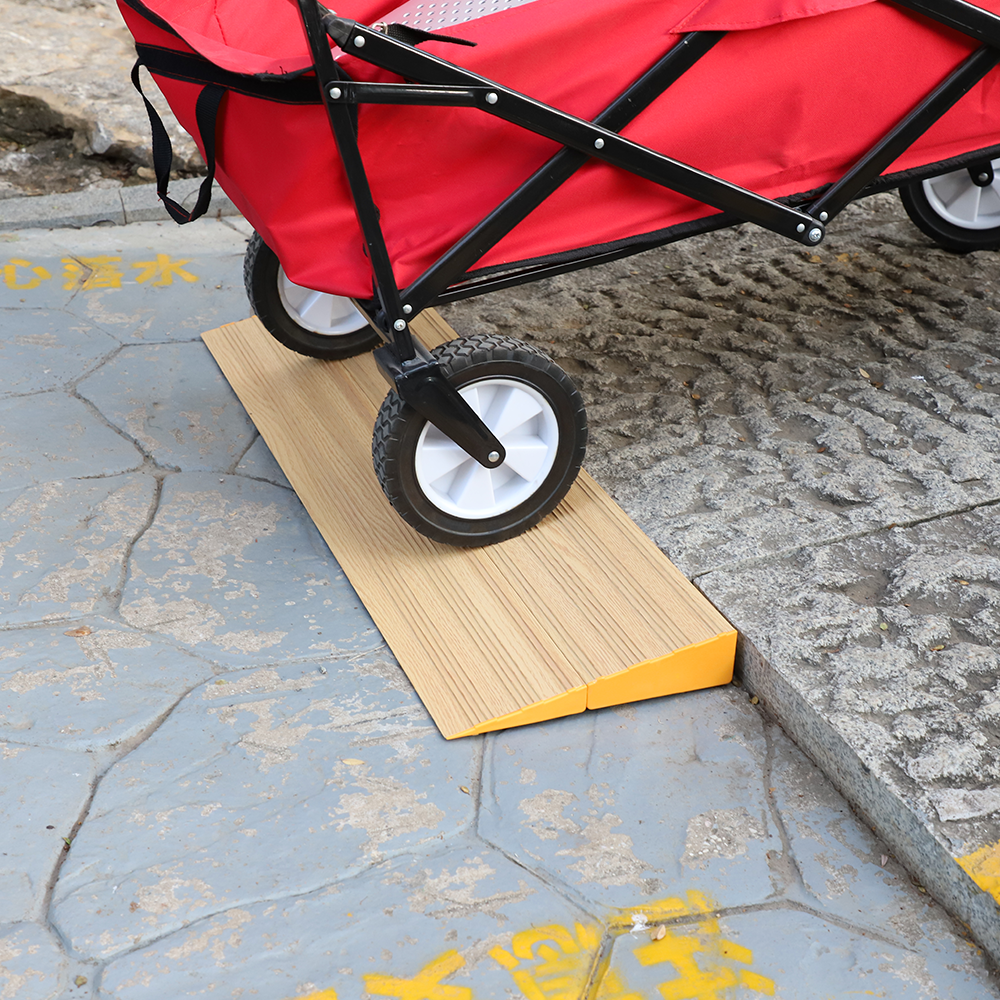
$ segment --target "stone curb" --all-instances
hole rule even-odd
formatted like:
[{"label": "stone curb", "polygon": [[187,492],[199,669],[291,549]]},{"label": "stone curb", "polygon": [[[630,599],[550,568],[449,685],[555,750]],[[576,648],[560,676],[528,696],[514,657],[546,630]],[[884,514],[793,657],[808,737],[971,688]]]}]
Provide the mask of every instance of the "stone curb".
[{"label": "stone curb", "polygon": [[906,801],[862,760],[856,747],[850,745],[823,714],[810,707],[787,675],[791,665],[767,660],[741,630],[738,646],[736,671],[748,690],[758,696],[765,710],[821,770],[907,868],[945,909],[967,926],[994,963],[1000,964],[1000,908],[992,897],[976,885],[934,835],[917,807]]},{"label": "stone curb", "polygon": [[[133,222],[170,220],[158,197],[155,184],[113,188],[101,188],[73,193],[0,199],[0,230],[43,228],[81,228],[102,224],[126,225]],[[189,209],[195,204],[201,178],[191,178],[171,182],[169,196]],[[213,186],[211,203],[207,214],[213,217],[241,215],[239,211],[217,184]]]}]

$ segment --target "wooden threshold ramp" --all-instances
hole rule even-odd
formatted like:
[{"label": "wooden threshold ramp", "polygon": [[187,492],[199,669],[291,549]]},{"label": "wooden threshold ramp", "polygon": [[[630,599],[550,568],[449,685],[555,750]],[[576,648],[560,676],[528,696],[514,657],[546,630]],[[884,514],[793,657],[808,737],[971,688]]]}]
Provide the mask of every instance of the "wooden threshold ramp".
[{"label": "wooden threshold ramp", "polygon": [[[538,526],[516,538],[486,548],[462,549],[432,542],[403,523],[385,499],[372,468],[371,441],[374,418],[388,389],[369,353],[340,363],[317,361],[286,350],[253,318],[204,333],[205,341],[444,736],[449,739],[555,718],[580,711],[729,683],[733,673],[736,631],[584,472],[560,506]],[[412,324],[414,331],[430,348],[457,336],[436,312],[428,311]]]}]

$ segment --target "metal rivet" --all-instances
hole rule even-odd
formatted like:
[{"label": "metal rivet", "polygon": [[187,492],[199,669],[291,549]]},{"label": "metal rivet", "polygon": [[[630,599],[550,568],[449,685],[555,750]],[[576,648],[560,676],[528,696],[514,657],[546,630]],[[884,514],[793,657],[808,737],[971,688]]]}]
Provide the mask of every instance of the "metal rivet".
[{"label": "metal rivet", "polygon": [[493,105],[497,103],[498,99],[498,95],[494,92],[490,92],[486,95],[485,99],[488,104]]},{"label": "metal rivet", "polygon": [[983,185],[989,180],[989,175],[985,173],[978,174],[978,179]]},{"label": "metal rivet", "polygon": [[412,306],[408,304],[404,304],[402,308],[404,314],[408,315],[412,313]]},{"label": "metal rivet", "polygon": [[804,223],[800,223],[796,228],[797,233],[801,233],[805,231],[805,225]]},{"label": "metal rivet", "polygon": [[329,96],[335,100],[341,98],[342,92],[339,87],[331,87],[329,91]]},{"label": "metal rivet", "polygon": [[397,332],[402,332],[406,328],[406,324],[404,320],[399,319],[394,322],[393,327]]},{"label": "metal rivet", "polygon": [[491,451],[487,457],[489,462],[494,463],[498,462],[500,458],[499,452],[495,451]]},{"label": "metal rivet", "polygon": [[605,144],[603,138],[597,138],[594,143],[594,147],[597,149],[602,149]]},{"label": "metal rivet", "polygon": [[821,212],[819,217],[820,221],[825,222],[827,221],[829,217],[828,213],[824,211],[825,212]]},{"label": "metal rivet", "polygon": [[809,231],[808,235],[808,239],[813,243],[818,243],[822,239],[823,233],[819,228],[814,228]]},{"label": "metal rivet", "polygon": [[365,38],[362,36],[356,36],[354,40],[354,45],[359,48],[363,47],[365,44]]}]

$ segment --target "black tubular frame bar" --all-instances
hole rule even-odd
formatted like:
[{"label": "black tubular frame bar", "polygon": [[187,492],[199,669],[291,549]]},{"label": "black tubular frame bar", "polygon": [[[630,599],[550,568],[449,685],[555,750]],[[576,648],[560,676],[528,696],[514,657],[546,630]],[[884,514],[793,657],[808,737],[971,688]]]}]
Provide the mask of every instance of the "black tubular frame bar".
[{"label": "black tubular frame bar", "polygon": [[892,0],[896,5],[912,10],[970,37],[991,46],[1000,47],[1000,18],[990,12],[961,0]]},{"label": "black tubular frame bar", "polygon": [[[299,0],[299,8],[311,50],[322,97],[353,198],[355,210],[365,241],[375,281],[375,292],[382,315],[402,318],[402,306],[390,259],[381,230],[378,210],[374,202],[357,141],[351,107],[330,98],[331,85],[341,80],[342,75],[325,40],[320,5],[312,0]],[[401,342],[401,361],[414,358],[413,344]]]},{"label": "black tubular frame bar", "polygon": [[[380,30],[335,15],[315,0],[298,0],[323,98],[345,170],[372,265],[376,298],[372,317],[402,362],[427,363],[415,350],[406,321],[429,306],[635,253],[629,246],[598,251],[581,261],[526,264],[499,275],[469,280],[469,268],[590,159],[597,159],[694,199],[720,212],[702,219],[698,231],[710,231],[748,220],[811,248],[822,241],[826,223],[875,182],[883,171],[1000,61],[1000,17],[962,0],[891,0],[895,5],[929,18],[984,43],[816,200],[798,207],[764,197],[626,139],[618,133],[724,37],[725,32],[693,32],[686,35],[592,122],[580,119],[421,50]],[[561,149],[402,292],[396,284],[357,142],[355,109],[362,102],[474,107],[561,144]],[[344,51],[402,77],[406,84],[373,84],[344,80],[325,40],[326,34]],[[637,249],[670,241],[666,239],[636,242]]]},{"label": "black tubular frame bar", "polygon": [[1000,62],[1000,50],[984,44],[973,53],[913,110],[860,159],[811,206],[810,213],[825,222],[837,215],[934,123],[991,70]]},{"label": "black tubular frame bar", "polygon": [[811,247],[822,240],[823,228],[809,215],[682,163],[625,138],[614,131],[559,110],[386,35],[380,31],[327,13],[322,19],[329,35],[342,49],[366,61],[419,84],[469,88],[479,97],[476,108],[575,150],[690,197],[722,211],[727,211]]},{"label": "black tubular frame bar", "polygon": [[[402,293],[403,300],[418,310],[440,301],[440,293],[462,277],[474,263],[513,229],[589,160],[589,154],[565,147],[554,156]],[[633,120],[725,36],[723,32],[699,32],[686,35],[602,113],[595,120],[595,124],[618,132]]]}]

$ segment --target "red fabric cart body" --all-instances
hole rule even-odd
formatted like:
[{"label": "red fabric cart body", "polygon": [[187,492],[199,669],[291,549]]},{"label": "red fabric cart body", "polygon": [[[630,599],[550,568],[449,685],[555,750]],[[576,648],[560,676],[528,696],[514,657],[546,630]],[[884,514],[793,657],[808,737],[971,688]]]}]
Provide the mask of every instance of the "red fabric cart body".
[{"label": "red fabric cart body", "polygon": [[[975,41],[881,0],[530,0],[521,5],[443,29],[443,33],[473,41],[475,48],[431,41],[420,48],[590,121],[690,30],[724,30],[730,33],[622,132],[636,142],[771,198],[807,193],[835,180],[974,50]],[[399,288],[410,283],[559,149],[554,142],[471,108],[361,105],[358,117],[358,138]],[[216,125],[218,182],[279,257],[291,280],[322,291],[364,298],[372,294],[372,276],[350,194],[323,106],[283,104],[230,91],[223,100]],[[592,160],[479,261],[478,269],[515,264],[640,236],[713,214],[715,210],[623,171]],[[137,42],[204,56],[225,70],[246,74],[295,74],[311,62],[297,7],[286,0],[118,0]],[[1000,144],[1000,78],[994,70],[895,162],[888,174],[937,163]],[[198,138],[194,108],[202,86],[156,75],[157,82],[183,126]],[[391,1],[345,0],[336,13],[363,23],[394,19]],[[355,80],[399,81],[393,76],[336,49],[341,67]],[[1000,13],[1000,0],[981,0],[980,7]]]}]

